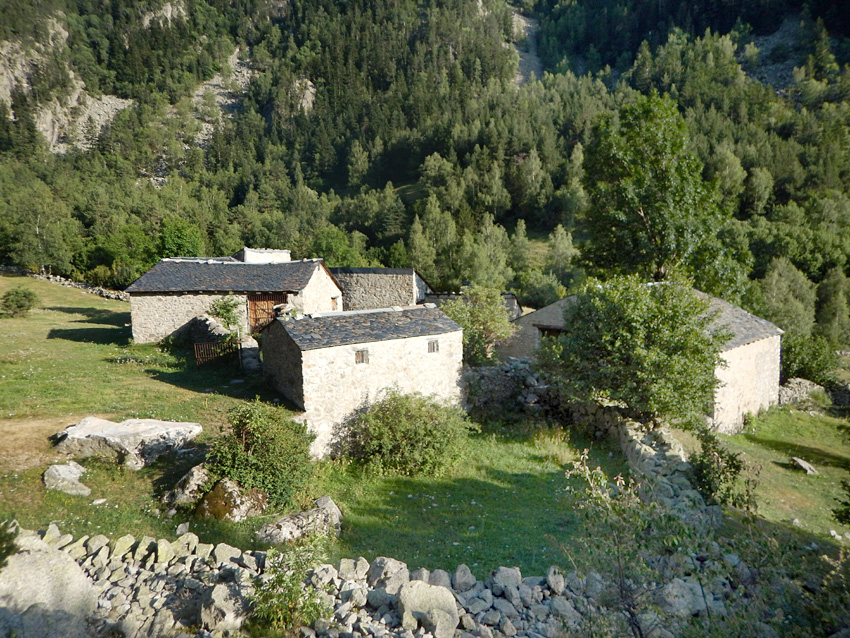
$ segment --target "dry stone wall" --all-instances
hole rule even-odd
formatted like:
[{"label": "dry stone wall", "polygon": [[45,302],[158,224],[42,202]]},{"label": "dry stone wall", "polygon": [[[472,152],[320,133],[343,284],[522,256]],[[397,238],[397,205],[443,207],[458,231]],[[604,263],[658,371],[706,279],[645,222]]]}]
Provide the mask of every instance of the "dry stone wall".
[{"label": "dry stone wall", "polygon": [[337,272],[334,276],[342,288],[344,310],[361,310],[414,305],[419,301],[415,284],[413,273],[351,273]]},{"label": "dry stone wall", "polygon": [[[220,294],[189,293],[161,294],[135,294],[130,298],[133,338],[136,343],[149,343],[159,341],[171,335],[179,336],[183,330],[187,330],[190,323],[196,317],[206,314],[214,302],[227,296]],[[232,296],[239,301],[238,313],[240,330],[243,334],[247,334],[247,295],[236,294]]]},{"label": "dry stone wall", "polygon": [[112,290],[84,282],[77,282],[55,275],[35,273],[26,269],[10,266],[0,266],[0,271],[22,275],[68,287],[76,288],[84,292],[97,295],[104,298],[112,299],[122,301],[129,301],[130,297],[128,293],[121,291]]}]

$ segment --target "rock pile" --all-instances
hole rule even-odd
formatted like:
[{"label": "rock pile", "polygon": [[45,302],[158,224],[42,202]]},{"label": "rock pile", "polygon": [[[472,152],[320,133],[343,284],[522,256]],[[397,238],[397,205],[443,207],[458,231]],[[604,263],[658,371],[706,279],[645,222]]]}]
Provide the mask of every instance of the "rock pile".
[{"label": "rock pile", "polygon": [[[43,534],[22,530],[16,542],[27,550],[12,557],[15,568],[0,571],[0,601],[10,612],[0,616],[0,629],[11,627],[23,638],[48,634],[28,633],[21,628],[47,626],[60,616],[75,628],[74,636],[123,635],[129,638],[161,636],[206,637],[236,634],[250,613],[250,594],[266,579],[264,551],[243,551],[222,543],[215,545],[200,543],[196,535],[187,532],[175,540],[124,537],[110,539],[101,535],[73,538],[52,524]],[[556,638],[570,632],[590,631],[603,619],[613,628],[624,627],[622,613],[610,603],[616,587],[597,573],[564,575],[554,566],[542,577],[523,577],[518,568],[501,567],[480,581],[465,564],[453,571],[418,569],[412,572],[404,562],[381,556],[370,563],[362,557],[315,568],[306,584],[322,592],[331,615],[300,631],[303,638]],[[659,583],[654,601],[659,611],[641,615],[643,636],[673,636],[679,622],[697,614],[725,614],[728,597],[754,581],[754,574],[739,558],[716,547],[711,556],[667,556],[656,559],[671,563],[669,582]],[[28,602],[26,581],[34,560],[40,565],[62,565],[62,571],[41,570],[47,579],[67,589],[74,582],[66,602],[49,588]],[[698,578],[701,560],[726,567],[729,577],[717,577],[709,584]],[[48,609],[43,599],[52,597],[55,605]],[[30,610],[33,601],[44,603]]]},{"label": "rock pile", "polygon": [[812,393],[817,392],[825,392],[824,387],[806,379],[798,378],[793,378],[786,381],[787,382],[779,387],[779,404],[782,405],[800,403],[807,400]]}]

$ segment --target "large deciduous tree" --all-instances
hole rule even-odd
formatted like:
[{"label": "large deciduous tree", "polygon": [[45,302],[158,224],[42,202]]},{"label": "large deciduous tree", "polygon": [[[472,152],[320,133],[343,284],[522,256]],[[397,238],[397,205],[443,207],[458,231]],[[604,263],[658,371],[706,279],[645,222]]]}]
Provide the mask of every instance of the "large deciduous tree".
[{"label": "large deciduous tree", "polygon": [[715,328],[707,299],[695,293],[688,283],[672,282],[645,284],[637,276],[616,276],[604,283],[591,278],[566,306],[564,331],[558,338],[545,339],[541,347],[541,364],[553,375],[568,397],[577,402],[608,400],[625,407],[629,415],[650,427],[665,422],[697,429],[711,405],[718,381],[714,370],[721,363],[720,348],[729,335],[725,330]]},{"label": "large deciduous tree", "polygon": [[[718,235],[729,219],[720,211],[720,198],[716,187],[702,178],[702,163],[689,149],[687,125],[678,112],[674,100],[654,92],[620,108],[618,117],[604,117],[595,126],[593,139],[587,151],[585,180],[591,197],[591,206],[587,218],[588,242],[583,253],[594,267],[626,274],[634,273],[660,281],[666,279],[673,270],[681,270],[695,277],[700,286],[701,274],[726,252]],[[737,277],[732,276],[725,284],[734,286]]]}]

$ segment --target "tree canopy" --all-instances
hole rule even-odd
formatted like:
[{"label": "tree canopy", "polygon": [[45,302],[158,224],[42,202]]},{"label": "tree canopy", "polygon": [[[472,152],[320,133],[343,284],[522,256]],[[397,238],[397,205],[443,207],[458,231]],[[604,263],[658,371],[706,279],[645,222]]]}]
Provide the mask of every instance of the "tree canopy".
[{"label": "tree canopy", "polygon": [[721,364],[720,349],[729,336],[725,331],[714,329],[708,302],[683,281],[647,284],[636,276],[616,276],[604,282],[594,279],[587,281],[565,307],[563,333],[556,338],[544,338],[541,348],[541,365],[552,374],[568,397],[576,401],[609,401],[626,409],[629,415],[650,427],[666,422],[677,425],[695,427],[704,422],[704,416],[710,413],[715,389],[718,383],[714,369]]}]

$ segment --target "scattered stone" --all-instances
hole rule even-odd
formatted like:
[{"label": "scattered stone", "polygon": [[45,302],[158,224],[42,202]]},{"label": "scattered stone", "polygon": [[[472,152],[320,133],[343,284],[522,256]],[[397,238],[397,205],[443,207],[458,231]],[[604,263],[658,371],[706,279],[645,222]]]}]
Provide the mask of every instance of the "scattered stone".
[{"label": "scattered stone", "polygon": [[91,489],[79,481],[80,478],[87,470],[74,461],[70,461],[62,465],[52,465],[43,473],[43,481],[46,488],[61,491],[68,494],[82,496],[87,496],[91,493]]},{"label": "scattered stone", "polygon": [[263,526],[255,534],[259,542],[277,544],[291,541],[309,533],[332,534],[338,536],[340,531],[342,516],[341,511],[329,496],[324,496],[314,501],[315,508],[281,518],[275,522]]},{"label": "scattered stone", "polygon": [[162,501],[167,505],[175,506],[178,505],[189,505],[197,502],[203,494],[203,486],[209,479],[209,474],[203,463],[190,469],[177,483],[173,489],[164,495]]},{"label": "scattered stone", "polygon": [[819,475],[818,471],[808,462],[798,457],[791,457],[792,463],[796,465],[801,469],[805,471],[807,475]]},{"label": "scattered stone", "polygon": [[86,457],[95,456],[113,459],[131,469],[138,470],[163,455],[178,449],[202,433],[202,427],[196,423],[169,422],[152,419],[131,419],[116,423],[96,417],[86,417],[75,425],[69,427],[55,435],[57,451],[77,457]]}]

